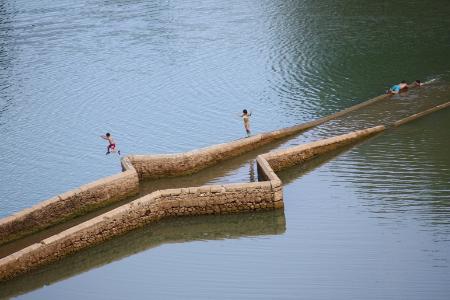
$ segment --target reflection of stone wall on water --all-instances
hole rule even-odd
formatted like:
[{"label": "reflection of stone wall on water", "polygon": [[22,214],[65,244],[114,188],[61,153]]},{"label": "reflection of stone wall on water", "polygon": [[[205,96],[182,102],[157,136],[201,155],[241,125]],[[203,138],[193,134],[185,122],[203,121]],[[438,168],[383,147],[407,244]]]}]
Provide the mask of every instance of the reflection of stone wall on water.
[{"label": "reflection of stone wall on water", "polygon": [[147,226],[110,240],[106,242],[71,255],[64,259],[7,282],[0,283],[0,298],[7,298],[16,296],[76,275],[112,262],[163,244],[174,243],[181,243],[202,240],[217,240],[283,234],[286,228],[284,213],[283,210],[275,210],[243,215],[239,214],[176,218],[167,219],[153,225]]},{"label": "reflection of stone wall on water", "polygon": [[281,185],[279,180],[273,183],[269,181],[261,182],[197,187],[165,190],[152,193],[62,232],[23,249],[0,260],[0,279],[8,279],[42,265],[47,264],[75,252],[131,230],[167,217],[176,216],[236,213],[234,212],[265,210],[283,207]]}]

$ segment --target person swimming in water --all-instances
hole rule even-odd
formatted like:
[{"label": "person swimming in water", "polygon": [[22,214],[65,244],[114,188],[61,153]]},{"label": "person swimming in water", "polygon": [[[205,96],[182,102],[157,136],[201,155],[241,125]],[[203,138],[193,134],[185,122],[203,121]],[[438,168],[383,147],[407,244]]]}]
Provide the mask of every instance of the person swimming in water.
[{"label": "person swimming in water", "polygon": [[419,87],[424,85],[424,83],[423,83],[419,80],[417,78],[413,84],[414,87]]},{"label": "person swimming in water", "polygon": [[404,79],[402,82],[391,87],[386,93],[389,94],[397,94],[404,90],[408,89],[408,85]]},{"label": "person swimming in water", "polygon": [[[109,142],[109,146],[108,144],[107,149],[106,155],[110,154],[111,152],[115,152],[116,145],[114,140],[109,132],[105,134],[107,135],[102,135],[101,137]],[[120,155],[120,150],[118,150],[118,154]]]}]

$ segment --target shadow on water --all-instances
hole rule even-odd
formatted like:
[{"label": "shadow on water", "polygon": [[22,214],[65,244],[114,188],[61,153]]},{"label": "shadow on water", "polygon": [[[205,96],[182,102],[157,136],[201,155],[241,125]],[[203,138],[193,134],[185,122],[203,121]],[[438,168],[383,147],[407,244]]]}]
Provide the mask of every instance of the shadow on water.
[{"label": "shadow on water", "polygon": [[182,243],[196,241],[218,240],[283,234],[286,229],[284,211],[280,209],[273,211],[227,215],[216,215],[174,218],[165,220],[136,230],[93,247],[83,250],[52,264],[45,266],[23,276],[4,283],[0,283],[0,298],[13,297],[54,283],[112,262],[161,245],[171,243]]},{"label": "shadow on water", "polygon": [[293,166],[284,170],[277,172],[278,177],[280,178],[283,183],[283,187],[303,176],[334,159],[339,156],[347,152],[357,146],[368,142],[384,133],[380,133],[376,135],[364,140],[360,141],[356,143],[350,144],[336,150],[323,154],[305,162],[301,164]]},{"label": "shadow on water", "polygon": [[413,122],[387,132],[379,139],[362,147],[358,147],[346,158],[338,162],[333,169],[336,177],[343,182],[350,184],[359,198],[365,200],[365,204],[371,211],[385,217],[387,212],[404,213],[418,210],[421,219],[436,224],[446,224],[440,228],[448,232],[450,200],[448,196],[449,186],[448,168],[450,161],[447,150],[450,145],[450,135],[448,130],[450,123],[450,110],[446,109],[437,112]]}]

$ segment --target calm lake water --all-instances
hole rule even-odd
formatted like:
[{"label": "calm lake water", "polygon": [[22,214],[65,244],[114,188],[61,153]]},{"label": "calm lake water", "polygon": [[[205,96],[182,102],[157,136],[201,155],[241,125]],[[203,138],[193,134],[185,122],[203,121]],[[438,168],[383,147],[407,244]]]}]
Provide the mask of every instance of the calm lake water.
[{"label": "calm lake water", "polygon": [[[0,217],[4,217],[70,189],[120,171],[119,156],[105,156],[105,142],[99,136],[110,131],[124,154],[180,152],[240,138],[245,134],[239,114],[245,107],[253,112],[251,123],[254,133],[268,131],[316,119],[377,96],[395,82],[421,79],[429,84],[325,124],[299,135],[221,164],[189,177],[143,183],[141,195],[159,188],[256,180],[256,154],[400,119],[450,99],[450,4],[447,0],[425,1],[267,1],[261,0],[219,1],[215,0],[119,1],[44,1],[7,0],[0,2]],[[283,172],[285,211],[165,220],[74,255],[31,274],[0,285],[0,298],[47,299],[362,299],[450,299],[450,113],[448,109],[371,138],[359,144]]]}]

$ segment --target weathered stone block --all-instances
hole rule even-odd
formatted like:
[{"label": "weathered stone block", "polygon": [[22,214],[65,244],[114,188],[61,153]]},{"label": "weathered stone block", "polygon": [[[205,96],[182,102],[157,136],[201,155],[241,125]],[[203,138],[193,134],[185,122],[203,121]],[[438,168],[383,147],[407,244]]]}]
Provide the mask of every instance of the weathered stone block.
[{"label": "weathered stone block", "polygon": [[274,202],[273,205],[274,208],[279,209],[284,207],[284,203],[281,201],[277,201],[279,202]]},{"label": "weathered stone block", "polygon": [[275,192],[274,195],[274,200],[275,202],[282,201],[283,201],[283,192],[281,191],[277,191],[279,192]]},{"label": "weathered stone block", "polygon": [[192,194],[197,194],[198,192],[198,188],[196,187],[190,187],[189,189],[189,193]]},{"label": "weathered stone block", "polygon": [[221,185],[211,185],[210,188],[211,193],[223,193],[227,190]]}]

